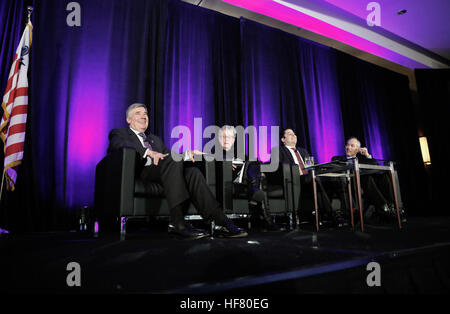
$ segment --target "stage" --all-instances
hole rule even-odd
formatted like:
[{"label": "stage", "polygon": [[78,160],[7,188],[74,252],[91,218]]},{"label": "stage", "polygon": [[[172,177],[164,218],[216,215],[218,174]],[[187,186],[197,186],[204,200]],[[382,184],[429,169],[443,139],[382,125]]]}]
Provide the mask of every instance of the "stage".
[{"label": "stage", "polygon": [[[348,227],[338,228],[326,228],[315,233],[310,225],[301,225],[302,230],[279,232],[259,232],[250,230],[248,238],[234,239],[206,238],[198,240],[179,240],[171,238],[164,230],[164,223],[130,226],[127,240],[120,241],[118,233],[102,233],[96,239],[90,233],[72,232],[37,233],[10,235],[0,238],[1,265],[0,272],[2,293],[114,294],[118,293],[202,295],[210,294],[241,295],[325,294],[373,294],[436,294],[450,293],[450,217],[410,217],[402,230],[395,225],[366,225],[366,232],[352,231]],[[380,266],[379,286],[368,286],[368,279],[372,271],[365,268],[369,262],[377,262]],[[79,286],[69,287],[67,282],[73,270],[67,267],[70,262],[78,262],[80,269]]]}]

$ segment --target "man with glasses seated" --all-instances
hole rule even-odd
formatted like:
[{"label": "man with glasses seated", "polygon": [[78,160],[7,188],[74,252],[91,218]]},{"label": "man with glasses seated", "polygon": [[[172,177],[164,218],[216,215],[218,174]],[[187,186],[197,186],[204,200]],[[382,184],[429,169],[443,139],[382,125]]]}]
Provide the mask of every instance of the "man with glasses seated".
[{"label": "man with glasses seated", "polygon": [[240,189],[240,187],[244,187],[249,201],[250,212],[254,212],[259,219],[253,221],[257,226],[262,224],[263,230],[276,231],[280,229],[272,220],[269,213],[270,211],[266,202],[266,194],[261,188],[262,175],[259,161],[249,161],[247,156],[245,156],[245,160],[239,159],[237,155],[236,138],[237,133],[235,128],[233,126],[225,125],[219,131],[219,141],[223,154],[223,160],[226,160],[227,155],[232,158],[232,164],[234,188],[235,191]]}]

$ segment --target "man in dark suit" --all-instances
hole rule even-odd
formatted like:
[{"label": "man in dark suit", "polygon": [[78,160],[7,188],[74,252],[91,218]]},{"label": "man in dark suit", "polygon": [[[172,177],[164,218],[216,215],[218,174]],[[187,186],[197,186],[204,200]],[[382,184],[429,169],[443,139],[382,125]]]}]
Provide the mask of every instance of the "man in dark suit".
[{"label": "man in dark suit", "polygon": [[[305,200],[313,200],[312,179],[305,167],[305,159],[311,156],[306,149],[297,146],[297,137],[292,129],[284,129],[280,135],[282,144],[279,148],[279,163],[287,163],[292,165],[296,164],[299,165],[301,188],[300,205],[300,209],[305,208]],[[325,192],[320,179],[321,178],[317,178],[317,195],[319,211],[322,215],[322,218],[332,223],[336,223],[329,198]]]},{"label": "man in dark suit", "polygon": [[[152,134],[145,134],[149,121],[146,106],[138,103],[130,106],[126,112],[126,118],[129,128],[115,129],[110,131],[108,153],[126,147],[133,147],[142,159],[144,166],[140,175],[143,182],[159,182],[163,186],[170,210],[171,221],[168,228],[169,233],[188,238],[200,238],[209,235],[205,230],[195,229],[184,221],[183,211],[191,201],[206,221],[215,221],[214,233],[219,236],[230,237],[246,237],[247,233],[233,224],[224,214],[221,206],[216,200],[210,190],[202,173],[196,167],[184,167],[183,162],[173,160],[172,156],[178,156],[166,147],[160,138]],[[194,161],[194,152],[188,151],[184,156]]]},{"label": "man in dark suit", "polygon": [[[365,173],[361,172],[361,186],[365,202],[369,206],[365,206],[364,211],[365,219],[374,221],[374,218],[384,216],[394,211],[393,198],[393,193],[389,177],[386,173]],[[353,162],[357,158],[359,163],[376,165],[379,163],[369,153],[367,147],[361,147],[361,142],[356,137],[352,137],[347,140],[345,148],[346,154],[345,156],[334,156],[331,161],[348,161]]]}]

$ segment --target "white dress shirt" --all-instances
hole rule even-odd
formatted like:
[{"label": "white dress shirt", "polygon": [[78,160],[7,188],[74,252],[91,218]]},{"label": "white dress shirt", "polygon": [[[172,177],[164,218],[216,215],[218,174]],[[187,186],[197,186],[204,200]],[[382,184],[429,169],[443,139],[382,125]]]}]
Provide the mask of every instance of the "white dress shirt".
[{"label": "white dress shirt", "polygon": [[[146,150],[143,156],[142,157],[147,159],[145,166],[148,166],[152,164],[152,159],[147,154],[150,150],[145,146],[143,137],[139,135],[139,133],[143,133],[146,134],[143,132],[139,132],[135,130],[130,127],[130,128],[136,135],[144,148],[146,148]],[[183,160],[186,161],[190,160],[190,157],[189,150],[188,150],[183,153]]]},{"label": "white dress shirt", "polygon": [[147,154],[150,150],[144,145],[144,141],[143,137],[139,135],[139,133],[143,133],[146,134],[143,132],[139,132],[130,127],[130,129],[134,132],[144,148],[146,148],[146,150],[143,156],[142,157],[147,159],[145,166],[148,166],[152,164],[152,160]]},{"label": "white dress shirt", "polygon": [[[295,151],[291,148],[296,148],[295,146],[291,146],[285,145],[285,147],[287,147],[289,152],[290,152],[293,158],[294,162],[298,165],[299,165],[299,163],[296,156]],[[303,159],[299,151],[299,155],[303,164],[305,164]]]}]

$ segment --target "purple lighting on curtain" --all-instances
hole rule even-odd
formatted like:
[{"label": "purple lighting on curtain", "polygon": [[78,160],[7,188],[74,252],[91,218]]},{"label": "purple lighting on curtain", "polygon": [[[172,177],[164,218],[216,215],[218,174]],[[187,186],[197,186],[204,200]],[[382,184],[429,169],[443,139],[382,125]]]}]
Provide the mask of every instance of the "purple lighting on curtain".
[{"label": "purple lighting on curtain", "polygon": [[374,158],[379,159],[386,159],[385,155],[383,151],[383,145],[381,141],[381,135],[379,132],[379,130],[373,129],[374,130],[370,130],[368,140],[366,140],[367,144],[367,145],[370,149],[369,152]]},{"label": "purple lighting on curtain", "polygon": [[383,125],[383,120],[379,117],[379,113],[374,109],[378,107],[376,103],[375,105],[376,98],[368,100],[371,106],[367,108],[362,107],[365,112],[363,115],[363,125],[365,136],[365,142],[370,154],[377,159],[385,159],[390,158],[389,146],[383,144],[383,139],[388,139],[388,134],[386,134],[386,129]]},{"label": "purple lighting on curtain", "polygon": [[383,101],[387,96],[384,89],[376,88],[376,86],[382,86],[384,82],[384,78],[379,76],[379,72],[375,67],[361,63],[360,65],[358,77],[360,82],[360,101],[362,125],[364,132],[364,140],[370,154],[377,159],[386,159],[391,158],[388,144],[389,133],[387,135],[387,128],[385,124],[384,113],[384,105]]},{"label": "purple lighting on curtain", "polygon": [[102,134],[107,133],[106,122],[103,118],[105,116],[107,97],[107,85],[99,70],[98,61],[96,66],[89,62],[83,62],[80,66],[79,80],[73,85],[74,91],[71,101],[71,105],[69,127],[69,143],[68,150],[69,160],[82,169],[89,168],[92,161],[103,157],[107,144],[105,138],[98,138],[94,135],[98,133]]},{"label": "purple lighting on curtain", "polygon": [[[67,165],[66,169],[66,189],[64,192],[66,200],[68,206],[73,206],[77,207],[92,203],[92,191],[94,187],[94,174],[92,171],[98,161],[103,157],[106,150],[107,142],[107,138],[103,135],[108,133],[105,119],[107,86],[104,81],[94,72],[88,69],[96,70],[88,63],[80,62],[79,72],[77,73],[72,85],[73,93],[68,101],[70,102],[69,109],[68,120],[63,118],[59,120],[57,139],[59,148],[58,159],[63,163],[64,155],[64,147],[67,147],[66,161]],[[65,115],[65,110],[60,110],[60,117]]]},{"label": "purple lighting on curtain", "polygon": [[67,121],[61,120],[60,129],[66,128],[67,145],[66,196],[66,205],[71,208],[75,208],[92,204],[95,179],[95,165],[104,157],[108,142],[106,135],[109,131],[108,127],[108,97],[109,93],[108,78],[108,71],[109,61],[105,54],[105,47],[108,47],[109,37],[95,29],[102,29],[107,26],[108,17],[101,19],[92,17],[90,21],[95,21],[96,28],[91,29],[87,24],[84,29],[77,48],[78,55],[70,56],[76,60],[71,64],[77,66],[71,69],[70,88]]},{"label": "purple lighting on curtain", "polygon": [[[280,126],[280,90],[289,86],[282,86],[280,70],[282,60],[282,55],[280,55],[280,40],[281,34],[274,30],[241,18],[242,67],[243,85],[242,89],[243,109],[243,119],[244,127],[255,126],[257,135],[254,142],[247,145],[252,145],[257,157],[264,162],[268,162],[271,148],[280,144],[277,140],[274,144],[270,135],[271,126]],[[268,145],[259,145],[264,139]]]},{"label": "purple lighting on curtain", "polygon": [[[209,31],[212,18],[208,11],[199,10],[195,7],[174,6],[172,13],[173,22],[169,24],[168,35],[168,41],[166,50],[165,87],[164,104],[164,142],[170,145],[169,150],[178,139],[171,139],[171,132],[175,126],[187,126],[191,133],[191,147],[183,147],[183,150],[190,149],[196,149],[201,150],[207,140],[199,142],[197,147],[194,147],[194,133],[199,133],[194,131],[194,118],[202,118],[203,128],[214,123],[214,113],[213,84],[211,43],[213,34]],[[183,24],[189,24],[189,27],[183,27]]]},{"label": "purple lighting on curtain", "polygon": [[320,163],[329,162],[333,156],[338,155],[344,146],[344,140],[342,120],[340,111],[339,92],[336,71],[336,61],[333,53],[328,49],[324,47],[320,47],[300,41],[300,45],[302,68],[302,74],[309,129],[310,133],[311,151],[316,160]]}]

